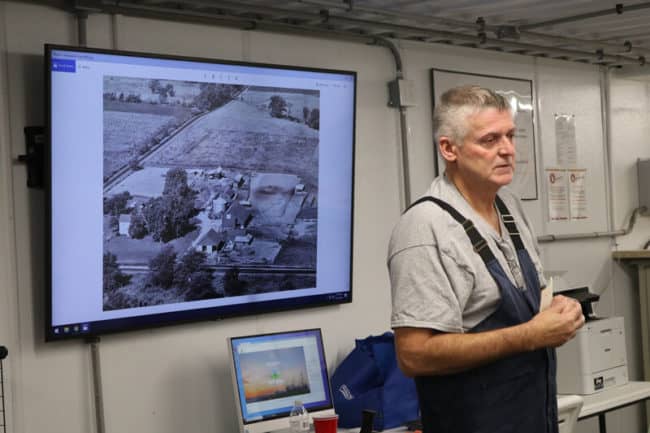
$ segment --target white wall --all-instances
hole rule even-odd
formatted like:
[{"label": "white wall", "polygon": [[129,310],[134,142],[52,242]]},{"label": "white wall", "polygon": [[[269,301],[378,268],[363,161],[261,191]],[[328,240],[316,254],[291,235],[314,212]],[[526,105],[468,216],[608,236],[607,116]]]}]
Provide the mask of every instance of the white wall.
[{"label": "white wall", "polygon": [[[389,328],[390,299],[385,254],[389,233],[400,212],[399,122],[397,112],[387,107],[386,83],[394,77],[394,63],[388,49],[362,44],[118,16],[91,15],[88,21],[88,43],[92,46],[216,58],[357,70],[359,79],[357,101],[354,264],[354,303],[346,305],[193,324],[105,336],[100,344],[107,432],[235,432],[236,426],[225,347],[226,336],[307,327],[323,327],[328,361],[332,370],[352,347],[354,338],[382,332]],[[0,253],[0,343],[9,347],[10,357],[5,362],[9,385],[9,433],[61,432],[81,433],[94,431],[89,348],[80,342],[43,343],[44,229],[43,192],[26,189],[26,168],[14,161],[24,151],[23,126],[43,124],[42,44],[49,43],[75,44],[76,22],[69,14],[43,6],[0,1],[0,245],[4,246]],[[536,125],[540,199],[525,204],[539,234],[608,229],[604,142],[602,134],[599,70],[592,66],[453,47],[406,43],[400,46],[406,77],[415,81],[418,107],[407,109],[412,197],[424,192],[433,175],[430,71],[431,67],[535,80],[540,109]],[[641,379],[637,304],[634,275],[622,265],[612,264],[609,239],[551,243],[542,245],[543,260],[549,269],[563,270],[570,285],[589,285],[603,295],[599,313],[625,315],[631,379]],[[554,160],[554,112],[576,113],[577,145],[589,171],[588,195],[592,216],[586,224],[564,226],[546,222],[542,169]],[[613,168],[616,209],[613,227],[621,227],[629,210],[636,206],[636,178],[631,166],[637,157],[649,157],[647,108],[650,103],[646,84],[612,79]],[[640,409],[632,407],[608,415],[609,432],[641,432]],[[632,234],[618,240],[620,247],[639,248],[650,236],[650,223],[643,217]],[[594,419],[579,423],[580,433],[597,429]]]}]

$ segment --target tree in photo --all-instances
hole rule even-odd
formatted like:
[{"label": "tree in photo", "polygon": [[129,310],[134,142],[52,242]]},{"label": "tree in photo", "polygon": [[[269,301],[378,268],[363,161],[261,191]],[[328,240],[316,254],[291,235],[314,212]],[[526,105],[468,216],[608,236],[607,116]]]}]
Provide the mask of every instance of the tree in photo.
[{"label": "tree in photo", "polygon": [[196,107],[203,111],[210,111],[220,107],[231,101],[240,93],[244,86],[212,83],[200,83],[200,93],[195,97],[194,102]]},{"label": "tree in photo", "polygon": [[283,118],[287,117],[288,111],[287,113],[288,106],[286,100],[280,96],[276,95],[272,95],[270,99],[269,106],[270,113],[272,117]]},{"label": "tree in photo", "polygon": [[128,213],[128,202],[132,197],[128,191],[124,191],[124,192],[116,194],[110,197],[104,197],[103,204],[103,214],[108,215],[118,216],[122,214]]},{"label": "tree in photo", "polygon": [[166,229],[161,236],[161,240],[164,242],[183,236],[196,228],[192,221],[197,212],[194,206],[195,195],[190,196],[178,196],[174,197],[170,196],[163,197],[163,204],[166,211]]},{"label": "tree in photo", "polygon": [[131,215],[131,219],[130,224],[128,230],[129,236],[134,239],[141,239],[145,237],[148,233],[145,220],[142,214],[134,210]]},{"label": "tree in photo", "polygon": [[109,218],[108,222],[109,230],[115,234],[119,234],[119,217],[115,215],[111,215]]},{"label": "tree in photo", "polygon": [[243,294],[243,290],[246,282],[239,280],[239,272],[240,272],[238,267],[233,267],[226,270],[223,279],[223,283],[224,291],[226,296],[237,296]]},{"label": "tree in photo", "polygon": [[117,98],[115,92],[104,92],[103,95],[103,100],[106,101],[115,101]]},{"label": "tree in photo", "polygon": [[175,92],[174,87],[171,83],[167,83],[164,87],[159,79],[153,79],[149,81],[149,88],[152,94],[156,94],[159,95],[159,103],[166,103],[168,97],[175,97]]},{"label": "tree in photo", "polygon": [[126,96],[125,101],[125,102],[132,103],[141,103],[142,101],[141,96],[138,94],[130,94]]},{"label": "tree in photo", "polygon": [[143,169],[143,168],[140,164],[140,162],[138,158],[136,157],[134,157],[130,159],[128,163],[129,169],[133,171],[137,171]]},{"label": "tree in photo", "polygon": [[194,250],[190,250],[182,256],[180,260],[176,263],[174,270],[174,285],[187,291],[186,299],[191,300],[215,298],[215,293],[212,287],[212,274],[210,270],[205,267],[206,257],[204,253]]},{"label": "tree in photo", "polygon": [[184,196],[189,195],[192,191],[189,187],[187,173],[183,168],[173,168],[168,170],[165,176],[165,179],[163,191],[163,196]]},{"label": "tree in photo", "polygon": [[162,197],[158,197],[150,199],[146,202],[142,211],[149,233],[151,234],[154,241],[161,241],[163,235],[166,231],[166,224],[164,206]]},{"label": "tree in photo", "polygon": [[308,126],[309,126],[314,129],[319,130],[319,108],[315,108],[310,112],[309,116],[309,120],[307,122]]},{"label": "tree in photo", "polygon": [[162,87],[159,79],[151,79],[149,82],[149,88],[152,94],[157,94]]},{"label": "tree in photo", "polygon": [[294,282],[290,275],[287,274],[283,276],[283,277],[279,284],[280,290],[292,290],[296,289],[295,283]]},{"label": "tree in photo", "polygon": [[128,275],[122,272],[119,268],[116,255],[109,252],[103,253],[103,288],[104,292],[109,292],[129,284],[131,279],[131,275]]},{"label": "tree in photo", "polygon": [[169,239],[173,239],[184,235],[195,228],[191,221],[197,212],[194,206],[197,192],[190,188],[188,183],[186,170],[180,168],[169,169],[166,175],[163,193],[163,206],[165,213],[167,229],[165,233],[161,238],[165,243]]},{"label": "tree in photo", "polygon": [[175,92],[174,88],[172,84],[168,83],[165,87],[165,94],[170,97],[174,97],[175,96]]},{"label": "tree in photo", "polygon": [[159,253],[149,261],[149,267],[150,269],[148,277],[149,283],[154,286],[166,289],[172,288],[174,281],[174,270],[176,263],[177,254],[171,244],[163,247]]},{"label": "tree in photo", "polygon": [[197,212],[194,203],[197,193],[188,186],[187,179],[187,173],[181,168],[174,168],[167,172],[162,196],[150,199],[144,206],[143,213],[149,232],[156,241],[168,242],[173,239],[183,236],[195,228],[191,221]]}]

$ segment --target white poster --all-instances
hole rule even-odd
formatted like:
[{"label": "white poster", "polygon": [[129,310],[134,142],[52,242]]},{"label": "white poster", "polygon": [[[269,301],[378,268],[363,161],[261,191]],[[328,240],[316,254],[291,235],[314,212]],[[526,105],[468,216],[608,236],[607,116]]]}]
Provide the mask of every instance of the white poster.
[{"label": "white poster", "polygon": [[546,177],[546,183],[548,194],[548,201],[549,221],[565,221],[569,220],[570,213],[569,210],[569,201],[567,183],[567,171],[564,169],[551,169],[547,168],[545,171]]},{"label": "white poster", "polygon": [[568,169],[569,189],[570,214],[571,220],[583,220],[588,218],[586,188],[586,177],[587,169]]},{"label": "white poster", "polygon": [[555,122],[556,149],[557,159],[557,164],[560,166],[575,166],[577,163],[577,149],[575,129],[575,116],[572,114],[554,114]]}]

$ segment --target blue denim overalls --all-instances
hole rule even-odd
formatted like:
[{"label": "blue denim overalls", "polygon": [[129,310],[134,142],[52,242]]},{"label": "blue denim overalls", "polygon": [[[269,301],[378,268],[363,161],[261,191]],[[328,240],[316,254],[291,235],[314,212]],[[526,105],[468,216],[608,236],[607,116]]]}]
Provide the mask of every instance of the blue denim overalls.
[{"label": "blue denim overalls", "polygon": [[[461,373],[439,376],[420,376],[415,378],[424,430],[424,433],[557,433],[556,366],[554,349],[543,349],[517,354]],[[487,245],[472,223],[444,201],[431,197],[424,197],[414,203],[411,207],[425,201],[432,201],[451,214],[464,228],[475,250],[482,258],[487,268],[500,289],[501,299],[497,310],[468,332],[479,332],[513,326],[529,321],[539,311],[540,299],[540,285],[535,266],[523,244],[513,218],[501,199],[497,196],[496,203],[505,226],[514,244],[526,285],[526,290],[519,289],[511,282]]]}]

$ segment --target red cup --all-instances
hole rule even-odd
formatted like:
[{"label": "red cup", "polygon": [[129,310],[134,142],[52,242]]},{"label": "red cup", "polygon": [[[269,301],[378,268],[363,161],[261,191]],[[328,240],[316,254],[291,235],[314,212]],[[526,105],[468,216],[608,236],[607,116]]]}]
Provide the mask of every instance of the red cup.
[{"label": "red cup", "polygon": [[315,433],[337,433],[338,416],[336,413],[331,415],[316,415],[312,417],[314,426]]}]

